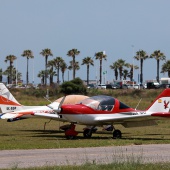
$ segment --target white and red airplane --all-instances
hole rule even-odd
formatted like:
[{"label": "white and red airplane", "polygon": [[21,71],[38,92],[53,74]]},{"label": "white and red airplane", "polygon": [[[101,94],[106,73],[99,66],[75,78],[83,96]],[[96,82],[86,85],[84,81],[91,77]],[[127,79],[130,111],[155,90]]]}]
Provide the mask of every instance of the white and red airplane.
[{"label": "white and red airplane", "polygon": [[68,139],[72,139],[78,134],[75,129],[75,125],[78,124],[86,125],[87,127],[83,130],[84,137],[89,138],[91,137],[97,126],[104,126],[105,130],[112,131],[113,129],[113,138],[121,138],[122,135],[120,130],[115,129],[113,125],[120,124],[126,127],[139,127],[146,126],[157,125],[156,120],[161,117],[170,118],[170,109],[169,105],[170,99],[170,89],[165,89],[154,101],[146,110],[137,110],[130,107],[126,105],[117,99],[110,96],[102,95],[95,96],[89,97],[85,96],[78,104],[64,104],[64,100],[66,100],[67,96],[59,103],[55,102],[47,106],[33,107],[29,107],[21,106],[16,100],[6,87],[2,84],[0,84],[0,106],[3,113],[1,114],[0,119],[17,119],[22,118],[33,115],[36,116],[43,116],[43,117],[56,119],[58,120],[70,122],[70,125],[61,127],[61,129],[65,130],[65,135]]}]

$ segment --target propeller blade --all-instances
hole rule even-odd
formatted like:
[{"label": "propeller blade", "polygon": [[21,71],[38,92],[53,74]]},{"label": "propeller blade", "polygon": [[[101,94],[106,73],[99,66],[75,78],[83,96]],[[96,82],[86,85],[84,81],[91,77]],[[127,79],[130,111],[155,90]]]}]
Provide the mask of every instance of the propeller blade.
[{"label": "propeller blade", "polygon": [[54,112],[58,114],[59,112],[60,114],[62,104],[63,104],[66,97],[67,96],[64,96],[61,101],[57,109],[53,109]]}]

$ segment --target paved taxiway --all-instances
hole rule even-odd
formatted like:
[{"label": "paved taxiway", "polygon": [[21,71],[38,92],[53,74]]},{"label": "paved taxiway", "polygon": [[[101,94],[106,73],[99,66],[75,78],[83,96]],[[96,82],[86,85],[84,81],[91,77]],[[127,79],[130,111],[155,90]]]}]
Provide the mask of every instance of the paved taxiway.
[{"label": "paved taxiway", "polygon": [[141,145],[121,146],[103,147],[81,148],[75,148],[53,149],[45,149],[23,150],[0,150],[0,168],[14,168],[19,167],[17,168],[30,167],[44,166],[63,165],[70,165],[74,164],[78,165],[83,164],[88,162],[95,163],[104,163],[127,161],[138,161],[142,163],[147,162],[170,162],[170,144],[155,144],[151,145]]}]

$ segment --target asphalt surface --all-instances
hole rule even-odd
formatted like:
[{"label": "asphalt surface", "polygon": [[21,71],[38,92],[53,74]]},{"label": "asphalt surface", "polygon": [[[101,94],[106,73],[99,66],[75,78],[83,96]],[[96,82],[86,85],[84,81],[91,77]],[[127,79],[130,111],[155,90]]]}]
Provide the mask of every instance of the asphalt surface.
[{"label": "asphalt surface", "polygon": [[0,150],[0,169],[5,168],[23,168],[32,167],[49,166],[60,165],[58,166],[65,165],[80,165],[86,163],[97,163],[95,164],[101,163],[105,164],[115,162],[133,161],[137,161],[142,163],[155,162],[170,162],[170,144],[156,144],[152,145],[141,145],[121,146],[103,147],[81,148],[75,148],[53,149],[45,149],[23,150]]}]

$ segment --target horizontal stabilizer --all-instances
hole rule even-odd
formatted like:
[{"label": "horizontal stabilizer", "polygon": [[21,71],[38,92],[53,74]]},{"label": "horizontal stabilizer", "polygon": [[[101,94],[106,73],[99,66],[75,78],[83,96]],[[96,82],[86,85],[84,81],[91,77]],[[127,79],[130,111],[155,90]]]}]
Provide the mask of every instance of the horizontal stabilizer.
[{"label": "horizontal stabilizer", "polygon": [[155,113],[151,114],[151,116],[160,117],[170,117],[170,112],[166,113],[168,112],[157,112],[159,113]]},{"label": "horizontal stabilizer", "polygon": [[18,114],[14,113],[16,114],[12,113],[6,113],[1,115],[0,114],[0,119],[11,119],[18,118],[22,116],[24,115],[19,113]]}]

